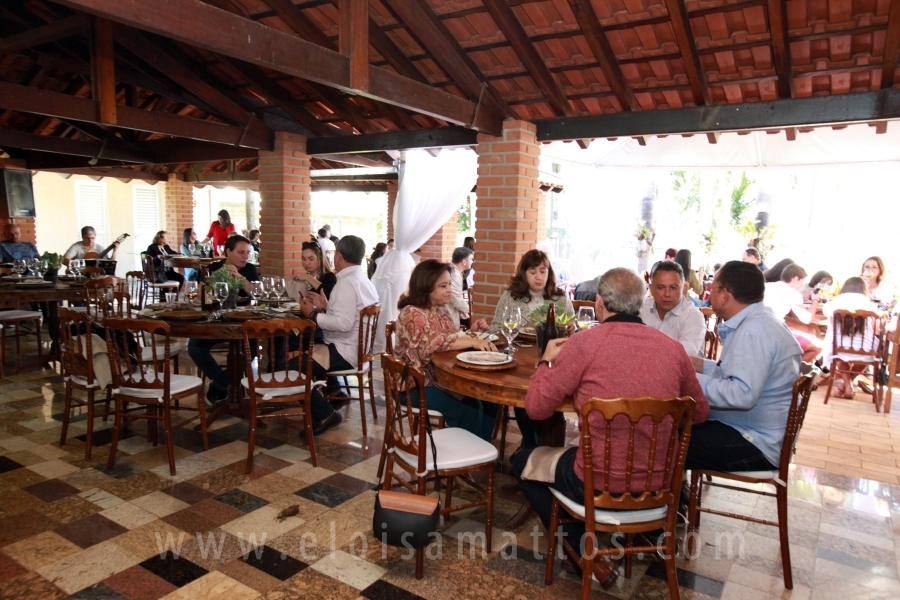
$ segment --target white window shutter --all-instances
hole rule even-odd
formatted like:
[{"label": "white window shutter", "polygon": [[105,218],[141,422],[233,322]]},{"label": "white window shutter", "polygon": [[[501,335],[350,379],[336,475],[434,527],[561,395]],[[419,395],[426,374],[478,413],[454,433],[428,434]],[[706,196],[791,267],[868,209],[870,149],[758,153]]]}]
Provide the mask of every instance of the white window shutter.
[{"label": "white window shutter", "polygon": [[78,181],[75,188],[76,192],[76,215],[78,223],[79,234],[82,227],[89,226],[94,227],[96,234],[95,243],[104,247],[109,241],[105,183],[90,181]]},{"label": "white window shutter", "polygon": [[136,265],[140,266],[140,253],[145,251],[152,242],[153,238],[160,229],[159,222],[159,201],[158,192],[155,187],[143,186],[134,186],[134,250],[136,257]]}]

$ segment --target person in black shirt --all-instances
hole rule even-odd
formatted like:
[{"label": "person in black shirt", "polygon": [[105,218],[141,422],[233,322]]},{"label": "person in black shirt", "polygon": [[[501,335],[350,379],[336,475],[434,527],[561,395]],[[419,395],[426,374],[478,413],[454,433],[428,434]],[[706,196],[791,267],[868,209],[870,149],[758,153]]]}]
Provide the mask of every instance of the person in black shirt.
[{"label": "person in black shirt", "polygon": [[167,235],[167,231],[159,231],[147,249],[146,254],[152,256],[157,275],[158,282],[162,283],[166,281],[175,281],[179,283],[179,290],[183,285],[185,278],[171,268],[166,268],[163,257],[173,255],[179,254],[168,245]]},{"label": "person in black shirt", "polygon": [[[213,339],[192,339],[188,342],[188,354],[200,370],[211,382],[206,396],[210,403],[215,403],[227,398],[229,382],[228,375],[218,364],[211,354],[211,349],[216,345],[228,341]],[[211,273],[223,268],[228,269],[233,276],[243,278],[243,287],[238,294],[246,296],[251,282],[259,280],[259,274],[256,266],[248,262],[251,248],[249,240],[242,236],[236,235],[228,238],[224,246],[224,252],[225,260],[211,264],[209,269]]]}]

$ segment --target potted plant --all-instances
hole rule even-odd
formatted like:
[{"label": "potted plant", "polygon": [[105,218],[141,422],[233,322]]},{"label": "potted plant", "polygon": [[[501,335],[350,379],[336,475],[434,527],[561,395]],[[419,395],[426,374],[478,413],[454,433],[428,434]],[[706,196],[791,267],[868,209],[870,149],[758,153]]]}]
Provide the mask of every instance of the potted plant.
[{"label": "potted plant", "polygon": [[[542,347],[543,330],[551,301],[545,301],[543,305],[533,310],[527,317],[534,324],[538,347]],[[566,337],[568,326],[575,321],[574,317],[567,314],[564,298],[555,302],[556,320],[557,329],[559,337]]]},{"label": "potted plant", "polygon": [[58,282],[59,270],[63,263],[63,255],[55,253],[44,252],[41,257],[41,261],[47,261],[48,269],[44,276],[44,280],[56,283]]},{"label": "potted plant", "polygon": [[205,281],[206,285],[212,286],[216,283],[222,282],[228,284],[229,293],[228,298],[222,304],[222,309],[232,309],[236,308],[238,295],[243,286],[243,279],[232,275],[226,267],[222,267],[210,275]]}]

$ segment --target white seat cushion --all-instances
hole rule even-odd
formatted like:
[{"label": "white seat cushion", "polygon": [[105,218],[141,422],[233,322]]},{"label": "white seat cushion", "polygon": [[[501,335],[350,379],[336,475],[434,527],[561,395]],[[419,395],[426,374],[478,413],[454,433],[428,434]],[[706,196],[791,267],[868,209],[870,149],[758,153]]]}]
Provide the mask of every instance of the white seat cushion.
[{"label": "white seat cushion", "polygon": [[175,288],[180,287],[179,283],[175,281],[170,282],[158,283],[150,284],[155,288],[170,288],[174,287]]},{"label": "white seat cushion", "polygon": [[[428,416],[437,418],[438,417],[443,418],[443,414],[437,410],[428,409],[427,412]],[[420,411],[417,407],[412,407],[410,412],[415,415],[419,415]]]},{"label": "white seat cushion", "polygon": [[[150,347],[142,347],[142,361],[150,361],[155,359],[155,357],[161,358],[164,351],[164,346],[157,346],[156,348]],[[170,345],[169,354],[169,359],[181,353],[181,347],[177,345]]]},{"label": "white seat cushion", "polygon": [[369,363],[365,362],[359,369],[353,369],[338,371],[331,371],[325,374],[327,376],[350,376],[357,375],[361,373],[367,373],[369,368]]},{"label": "white seat cushion", "polygon": [[764,471],[757,471],[735,472],[731,472],[729,473],[737,476],[760,479],[766,480],[767,479],[777,479],[780,473],[776,470],[766,470]]},{"label": "white seat cushion", "polygon": [[[666,516],[668,507],[661,507],[643,510],[628,510],[628,511],[596,509],[594,517],[596,522],[610,525],[631,524],[655,521]],[[582,517],[585,517],[585,509],[583,504],[572,500],[551,486],[550,490],[553,495],[557,499],[574,513]]]},{"label": "white seat cushion", "polygon": [[10,310],[11,311],[0,311],[0,321],[12,321],[34,319],[38,319],[42,317],[42,313],[38,311]]},{"label": "white seat cushion", "polygon": [[[261,382],[255,382],[255,391],[262,394],[264,400],[270,399],[276,397],[290,396],[305,393],[306,388],[305,384],[301,385],[282,388],[271,388],[265,387],[266,383],[271,382],[274,374],[276,383],[285,381],[285,371],[277,371],[274,373],[266,373],[260,376]],[[292,370],[288,372],[288,380],[305,381],[298,371]],[[249,379],[245,376],[241,381],[243,387],[249,389]]]},{"label": "white seat cushion", "polygon": [[[461,428],[445,428],[433,431],[434,442],[437,449],[437,469],[442,470],[461,468],[494,461],[498,458],[498,451],[492,444]],[[396,448],[395,454],[405,462],[416,467],[419,458]],[[433,471],[434,467],[431,444],[426,435],[426,467],[429,472]]]},{"label": "white seat cushion", "polygon": [[89,388],[96,387],[100,386],[95,377],[93,382],[89,385],[86,378],[78,375],[70,375],[69,378],[74,383],[83,387]]},{"label": "white seat cushion", "polygon": [[[170,374],[170,395],[176,395],[186,392],[198,387],[202,388],[202,380],[198,377],[186,375]],[[158,389],[146,389],[122,387],[117,390],[117,393],[127,396],[138,398],[162,398],[162,390]],[[156,379],[152,373],[145,376],[145,381],[152,382]]]}]

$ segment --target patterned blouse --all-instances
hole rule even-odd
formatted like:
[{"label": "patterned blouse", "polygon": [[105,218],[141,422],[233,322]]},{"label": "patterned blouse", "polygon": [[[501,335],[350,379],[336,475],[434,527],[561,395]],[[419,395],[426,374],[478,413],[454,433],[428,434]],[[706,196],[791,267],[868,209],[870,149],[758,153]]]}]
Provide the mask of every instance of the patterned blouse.
[{"label": "patterned blouse", "polygon": [[424,370],[426,387],[435,385],[434,371],[431,357],[433,353],[448,350],[458,337],[456,328],[446,308],[440,307],[425,309],[413,306],[406,306],[400,311],[397,321],[397,342],[393,354],[398,358],[406,360]]}]

